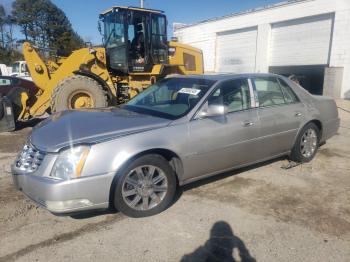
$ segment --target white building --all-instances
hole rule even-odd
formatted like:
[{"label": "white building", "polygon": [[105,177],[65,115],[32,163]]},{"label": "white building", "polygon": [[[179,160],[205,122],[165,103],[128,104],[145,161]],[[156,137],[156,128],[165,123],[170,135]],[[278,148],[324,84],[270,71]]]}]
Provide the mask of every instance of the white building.
[{"label": "white building", "polygon": [[312,93],[330,95],[334,97],[350,98],[350,0],[298,0],[282,2],[278,4],[200,22],[191,25],[177,26],[173,34],[179,41],[202,49],[204,57],[205,71],[210,72],[232,72],[236,73],[251,72],[270,72],[288,75],[295,74],[300,80],[302,85]]}]

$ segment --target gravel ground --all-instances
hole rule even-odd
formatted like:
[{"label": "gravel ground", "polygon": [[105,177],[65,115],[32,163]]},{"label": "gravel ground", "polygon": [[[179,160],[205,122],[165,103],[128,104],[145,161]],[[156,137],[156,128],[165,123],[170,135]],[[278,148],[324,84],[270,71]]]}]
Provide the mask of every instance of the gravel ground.
[{"label": "gravel ground", "polygon": [[[340,109],[341,125],[338,135],[329,140],[321,149],[313,161],[287,170],[280,168],[288,162],[283,158],[244,169],[219,175],[184,187],[177,200],[168,210],[156,216],[139,219],[128,218],[119,213],[99,212],[79,215],[72,217],[57,217],[36,206],[13,188],[9,171],[9,167],[31,128],[24,128],[13,133],[0,133],[0,261],[161,261],[202,261],[214,254],[221,260],[231,258],[240,261],[350,261],[350,113]],[[350,111],[350,101],[338,101],[338,105],[346,110]]]}]

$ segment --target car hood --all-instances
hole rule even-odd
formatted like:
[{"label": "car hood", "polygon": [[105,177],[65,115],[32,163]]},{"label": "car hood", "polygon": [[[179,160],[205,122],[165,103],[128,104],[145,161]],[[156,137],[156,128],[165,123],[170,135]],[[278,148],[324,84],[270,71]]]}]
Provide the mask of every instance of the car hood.
[{"label": "car hood", "polygon": [[65,147],[75,144],[96,143],[131,134],[145,131],[166,126],[171,122],[171,120],[145,115],[122,109],[110,108],[105,109],[77,111],[66,111],[55,114],[38,124],[33,130],[29,139],[31,144],[40,150],[47,152],[56,152]]}]

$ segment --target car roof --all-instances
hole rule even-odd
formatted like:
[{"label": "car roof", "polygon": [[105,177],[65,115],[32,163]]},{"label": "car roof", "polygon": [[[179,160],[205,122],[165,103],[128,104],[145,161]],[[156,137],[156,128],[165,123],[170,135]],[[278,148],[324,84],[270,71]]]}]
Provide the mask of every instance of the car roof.
[{"label": "car roof", "polygon": [[106,15],[106,14],[111,12],[116,9],[120,9],[129,10],[138,11],[142,12],[149,13],[163,14],[164,12],[165,11],[154,9],[141,8],[129,6],[112,6],[112,7],[102,12],[100,15]]},{"label": "car roof", "polygon": [[22,78],[11,76],[5,75],[7,76],[3,75],[0,75],[1,78],[10,79],[11,80],[15,80],[28,81],[28,80]]},{"label": "car roof", "polygon": [[218,81],[233,79],[240,78],[262,77],[275,77],[279,75],[268,73],[246,73],[242,74],[224,73],[213,73],[213,74],[193,75],[180,75],[172,76],[170,77],[184,78],[203,79]]}]

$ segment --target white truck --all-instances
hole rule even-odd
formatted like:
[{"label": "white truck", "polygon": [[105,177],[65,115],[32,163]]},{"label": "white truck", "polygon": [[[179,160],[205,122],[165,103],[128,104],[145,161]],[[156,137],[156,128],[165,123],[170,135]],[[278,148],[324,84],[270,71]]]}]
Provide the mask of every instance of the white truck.
[{"label": "white truck", "polygon": [[0,64],[0,76],[9,76],[11,74],[12,70],[4,64]]},{"label": "white truck", "polygon": [[17,61],[13,63],[11,67],[8,67],[4,64],[0,64],[0,75],[5,76],[11,76],[21,78],[32,81],[26,62],[27,61]]},{"label": "white truck", "polygon": [[17,61],[12,64],[12,72],[8,75],[15,77],[21,78],[32,81],[32,79],[29,72],[26,61]]}]

